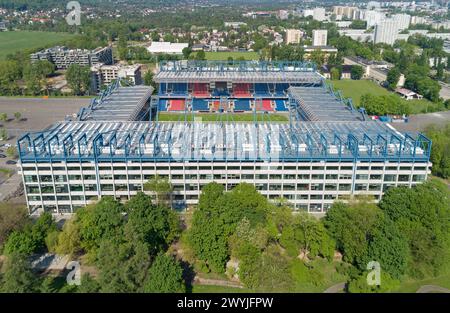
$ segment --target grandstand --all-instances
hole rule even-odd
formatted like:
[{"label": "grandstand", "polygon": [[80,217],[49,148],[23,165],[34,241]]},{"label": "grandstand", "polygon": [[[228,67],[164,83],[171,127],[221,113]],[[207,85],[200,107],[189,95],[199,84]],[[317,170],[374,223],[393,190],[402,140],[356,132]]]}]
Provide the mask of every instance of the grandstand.
[{"label": "grandstand", "polygon": [[119,81],[116,81],[105,90],[96,98],[92,99],[90,105],[86,108],[81,108],[77,116],[78,121],[106,121],[110,120],[121,121],[127,121],[140,120],[144,118],[149,109],[151,95],[153,91],[152,87],[139,86],[121,87]]},{"label": "grandstand", "polygon": [[[32,214],[48,211],[56,214],[70,213],[105,196],[111,196],[125,201],[140,191],[144,191],[144,183],[157,175],[170,180],[173,186],[172,201],[174,207],[181,208],[197,204],[202,188],[212,180],[223,185],[228,191],[241,182],[253,184],[267,199],[286,198],[293,209],[318,214],[325,213],[336,199],[345,200],[354,195],[367,194],[379,200],[385,191],[392,186],[413,186],[426,180],[431,168],[430,155],[432,142],[421,133],[400,134],[391,125],[366,119],[364,110],[357,110],[314,71],[314,65],[299,63],[248,63],[168,62],[161,65],[156,77],[159,83],[158,94],[149,98],[152,91],[150,87],[121,87],[119,82],[111,86],[87,108],[81,110],[76,121],[61,121],[41,131],[26,133],[18,139],[19,166],[22,176],[28,208]],[[263,122],[239,122],[223,117],[244,112],[261,112],[261,116],[282,114],[289,115],[289,123]],[[212,113],[220,118],[215,122],[200,122],[181,118],[178,122],[159,122],[156,117],[160,111],[182,115]],[[277,80],[282,75],[292,77],[294,82]],[[268,80],[272,77],[268,87],[258,85],[263,79]],[[205,81],[201,77],[219,77],[223,80]],[[183,82],[172,80],[177,77],[185,77]],[[228,81],[223,77],[231,77],[237,81]]]},{"label": "grandstand", "polygon": [[[323,77],[315,71],[315,65],[308,62],[267,62],[245,61],[228,62],[222,61],[171,61],[160,63],[158,72],[155,76],[155,82],[159,85],[157,97],[154,101],[159,112],[167,111],[179,113],[180,111],[201,113],[202,112],[210,112],[225,111],[233,113],[242,113],[255,111],[259,112],[286,113],[288,109],[288,88],[292,86],[322,86]],[[175,99],[177,104],[184,100],[185,105],[169,105]],[[220,105],[220,99],[226,97],[226,103],[222,101],[226,108]],[[191,105],[186,105],[188,97],[192,99]]]}]

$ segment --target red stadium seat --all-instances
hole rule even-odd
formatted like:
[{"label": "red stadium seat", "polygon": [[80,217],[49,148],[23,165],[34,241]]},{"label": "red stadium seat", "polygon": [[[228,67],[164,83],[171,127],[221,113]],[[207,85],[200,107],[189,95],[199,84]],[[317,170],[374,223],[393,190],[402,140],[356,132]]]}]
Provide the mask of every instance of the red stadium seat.
[{"label": "red stadium seat", "polygon": [[192,91],[193,96],[198,98],[209,97],[210,95],[208,91],[208,85],[203,83],[194,83],[193,86],[193,93]]},{"label": "red stadium seat", "polygon": [[272,111],[274,110],[272,106],[272,102],[274,101],[271,100],[262,100],[262,110],[265,111]]},{"label": "red stadium seat", "polygon": [[234,91],[233,89],[234,96],[238,98],[251,97],[250,88],[250,84],[246,83],[241,83],[239,84],[235,84],[234,87]]},{"label": "red stadium seat", "polygon": [[185,100],[170,100],[169,103],[168,111],[184,111],[185,109]]}]

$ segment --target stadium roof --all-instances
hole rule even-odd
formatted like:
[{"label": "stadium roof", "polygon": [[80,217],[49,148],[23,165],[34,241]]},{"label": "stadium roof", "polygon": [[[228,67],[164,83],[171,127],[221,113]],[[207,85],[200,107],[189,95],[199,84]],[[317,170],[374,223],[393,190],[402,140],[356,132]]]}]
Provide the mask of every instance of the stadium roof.
[{"label": "stadium roof", "polygon": [[353,122],[301,122],[293,124],[263,123],[180,123],[116,122],[66,122],[58,123],[45,131],[26,134],[18,140],[19,154],[22,162],[57,161],[80,161],[85,160],[94,161],[129,160],[152,161],[187,161],[191,160],[264,161],[335,160],[417,160],[428,161],[431,143],[423,134],[409,135],[402,135],[390,126],[376,121]]},{"label": "stadium roof", "polygon": [[78,119],[84,121],[130,121],[135,120],[146,104],[149,100],[153,91],[153,87],[145,86],[120,87],[118,83],[116,83],[102,93],[100,97],[93,99],[87,108],[82,108],[78,115]]},{"label": "stadium roof", "polygon": [[200,82],[207,83],[220,81],[235,82],[274,83],[296,83],[319,84],[323,78],[316,70],[315,64],[308,62],[283,62],[237,61],[169,61],[160,63],[158,72],[153,79],[158,83],[177,82],[181,83],[190,82]]},{"label": "stadium roof", "polygon": [[348,105],[340,98],[327,88],[321,87],[290,87],[288,90],[289,95],[292,100],[296,102],[301,110],[304,119],[311,121],[360,121],[364,120],[363,116]]}]

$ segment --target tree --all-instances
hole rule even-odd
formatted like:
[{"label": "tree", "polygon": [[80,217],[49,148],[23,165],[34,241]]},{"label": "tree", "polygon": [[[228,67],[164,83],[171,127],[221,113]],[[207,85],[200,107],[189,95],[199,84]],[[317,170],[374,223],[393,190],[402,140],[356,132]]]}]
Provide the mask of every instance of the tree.
[{"label": "tree", "polygon": [[448,124],[442,127],[438,127],[434,126],[428,127],[426,131],[426,135],[431,139],[433,144],[432,146],[431,155],[430,159],[433,164],[432,171],[433,174],[446,179],[450,177],[450,122]]},{"label": "tree", "polygon": [[89,67],[81,66],[77,64],[71,64],[68,68],[66,74],[66,78],[69,86],[72,90],[75,95],[81,95],[85,94],[89,92],[90,86],[90,71]]},{"label": "tree", "polygon": [[168,178],[163,178],[158,175],[154,177],[146,183],[144,185],[144,190],[147,190],[153,192],[156,196],[156,200],[157,204],[161,204],[170,205],[169,200],[170,202],[171,193],[173,189],[173,188]]},{"label": "tree", "polygon": [[18,156],[18,152],[16,147],[15,146],[11,146],[6,149],[6,155],[10,158],[17,158]]},{"label": "tree", "polygon": [[185,59],[189,59],[189,57],[192,52],[192,48],[190,47],[185,47],[185,49],[184,47],[182,51],[183,55],[184,60]]},{"label": "tree", "polygon": [[17,121],[20,121],[22,116],[20,112],[16,112],[15,111],[14,116]]},{"label": "tree", "polygon": [[77,222],[80,226],[80,233],[81,247],[89,252],[90,251],[94,252],[104,238],[114,241],[118,241],[122,234],[124,222],[123,215],[124,209],[122,204],[111,197],[103,197],[97,204],[83,208],[77,211]]},{"label": "tree", "polygon": [[362,78],[363,74],[363,68],[361,66],[357,65],[352,65],[351,68],[351,79],[356,80],[358,80]]},{"label": "tree", "polygon": [[23,229],[29,222],[28,217],[28,213],[25,207],[19,206],[21,207],[12,207],[9,205],[4,205],[0,204],[0,247],[4,244],[8,236],[14,231],[19,231]]},{"label": "tree", "polygon": [[384,212],[395,224],[398,228],[399,232],[405,235],[409,247],[410,255],[408,259],[408,273],[414,277],[422,278],[430,275],[434,276],[440,274],[448,265],[450,257],[449,253],[450,239],[450,204],[448,187],[442,182],[435,180],[430,181],[410,189],[404,187],[390,188],[385,194],[380,203],[380,207]]},{"label": "tree", "polygon": [[358,199],[346,204],[337,201],[328,212],[325,217],[324,224],[332,236],[336,241],[337,247],[343,254],[344,260],[356,265],[361,269],[365,269],[368,252],[368,240],[374,232],[377,222],[382,216],[382,212],[375,204],[370,203],[368,199]]},{"label": "tree", "polygon": [[2,281],[2,287],[0,291],[10,293],[29,293],[37,291],[38,281],[31,269],[31,266],[28,260],[26,255],[21,254],[17,253],[13,253],[7,257],[5,266],[5,270]]},{"label": "tree", "polygon": [[341,76],[341,73],[339,69],[340,68],[334,67],[330,69],[330,75],[332,80],[339,80]]},{"label": "tree", "polygon": [[245,218],[249,221],[250,225],[254,227],[265,222],[265,216],[269,205],[266,198],[257,192],[253,185],[243,183],[239,184],[230,192],[223,194],[223,187],[215,183],[211,183],[204,187],[200,196],[198,209],[194,211],[191,228],[188,235],[190,244],[199,259],[205,261],[208,267],[215,272],[224,272],[226,262],[229,257],[228,244],[229,239],[234,233],[239,223]]},{"label": "tree", "polygon": [[58,238],[57,245],[54,251],[59,254],[72,256],[78,253],[81,249],[81,245],[80,224],[77,220],[77,214],[71,220],[66,221],[61,232],[58,234]]},{"label": "tree", "polygon": [[201,50],[197,52],[195,58],[197,60],[206,60],[206,55],[204,51],[202,50]]},{"label": "tree", "polygon": [[179,262],[171,257],[161,253],[156,256],[156,257],[148,271],[147,280],[144,286],[144,291],[154,293],[181,293],[185,292],[186,288],[185,283],[183,277],[183,270]]},{"label": "tree", "polygon": [[92,276],[87,273],[83,273],[81,279],[81,284],[78,286],[77,291],[79,293],[97,293],[100,291],[101,287],[97,280],[91,277]]},{"label": "tree", "polygon": [[9,139],[9,135],[6,129],[5,128],[1,128],[0,131],[0,140],[7,140]]},{"label": "tree", "polygon": [[401,75],[400,71],[397,67],[393,67],[395,68],[390,69],[387,75],[387,79],[386,81],[388,84],[389,89],[393,90],[396,88]]},{"label": "tree", "polygon": [[145,73],[144,78],[144,84],[147,86],[152,86],[156,91],[156,84],[153,79],[154,75],[152,71],[150,70],[149,70]]},{"label": "tree", "polygon": [[382,293],[393,292],[398,288],[400,284],[399,280],[394,279],[387,273],[382,270],[380,274],[380,285],[368,285],[367,281],[367,277],[368,273],[364,272],[356,278],[350,280],[348,286],[348,291],[351,293]]},{"label": "tree", "polygon": [[138,241],[146,243],[151,254],[155,255],[160,251],[167,248],[170,243],[179,235],[179,222],[177,214],[169,208],[165,207],[152,205],[150,197],[141,192],[140,192],[130,200],[126,205],[126,209],[128,213],[128,217],[124,232],[126,237],[130,241]]},{"label": "tree", "polygon": [[137,241],[133,242],[118,242],[108,239],[103,239],[98,250],[96,265],[100,271],[98,280],[102,292],[111,292],[115,293],[132,292],[136,292],[141,291],[150,262],[149,252],[145,243]]},{"label": "tree", "polygon": [[0,116],[0,121],[5,122],[8,120],[8,116],[7,113],[1,113]]}]

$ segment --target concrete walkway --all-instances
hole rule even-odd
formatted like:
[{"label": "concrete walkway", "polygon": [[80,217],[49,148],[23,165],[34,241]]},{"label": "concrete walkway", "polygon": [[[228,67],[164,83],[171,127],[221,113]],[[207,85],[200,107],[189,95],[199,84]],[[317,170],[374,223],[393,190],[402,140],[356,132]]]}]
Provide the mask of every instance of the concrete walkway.
[{"label": "concrete walkway", "polygon": [[325,290],[323,293],[338,293],[343,292],[346,286],[346,282],[342,282],[332,286]]},{"label": "concrete walkway", "polygon": [[431,293],[435,292],[442,293],[450,293],[450,290],[446,288],[435,285],[423,285],[415,292],[418,293]]}]

